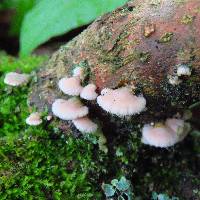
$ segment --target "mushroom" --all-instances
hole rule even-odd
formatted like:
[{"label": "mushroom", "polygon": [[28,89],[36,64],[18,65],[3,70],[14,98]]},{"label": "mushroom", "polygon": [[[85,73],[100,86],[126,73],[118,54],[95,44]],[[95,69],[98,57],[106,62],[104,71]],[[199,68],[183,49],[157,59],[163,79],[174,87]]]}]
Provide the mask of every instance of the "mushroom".
[{"label": "mushroom", "polygon": [[84,80],[85,75],[84,72],[85,71],[83,67],[78,67],[74,68],[73,72],[73,76],[76,77],[78,77],[82,80]]},{"label": "mushroom", "polygon": [[177,71],[177,75],[180,76],[190,76],[191,74],[191,70],[189,66],[182,64],[180,65],[178,65]]},{"label": "mushroom", "polygon": [[172,76],[168,76],[169,83],[174,86],[180,85],[179,84],[183,81],[181,80],[180,80],[178,76],[174,76],[170,75]]},{"label": "mushroom", "polygon": [[137,114],[141,112],[145,109],[146,103],[146,101],[144,97],[140,96],[136,96],[132,94],[131,93],[128,88],[124,87],[117,89],[114,90],[106,88],[101,91],[101,95],[97,97],[97,101],[98,105],[104,109],[106,111],[110,113],[115,114],[118,116],[125,116]]},{"label": "mushroom", "polygon": [[60,99],[56,99],[54,103],[52,105],[52,111],[54,115],[63,120],[73,120],[79,118],[80,118],[87,115],[88,113],[88,107],[82,105],[82,104],[79,99],[74,98],[72,98],[68,100]]},{"label": "mushroom", "polygon": [[26,122],[28,125],[35,126],[40,125],[42,123],[41,114],[37,112],[35,112],[31,114],[30,113],[29,117],[26,118]]},{"label": "mushroom", "polygon": [[75,126],[80,132],[87,133],[91,133],[96,131],[98,127],[96,126],[98,125],[93,122],[87,117],[83,117],[81,118],[75,119],[72,121]]},{"label": "mushroom", "polygon": [[188,133],[190,129],[190,128],[189,124],[184,122],[185,121],[178,119],[172,118],[166,120],[165,124],[157,124],[154,126],[148,125],[144,125],[143,129],[142,130],[142,141],[145,145],[146,144],[157,147],[161,147],[163,148],[172,146],[179,142],[183,140]]},{"label": "mushroom", "polygon": [[50,121],[52,118],[51,114],[50,116],[49,114],[46,118],[47,121]]},{"label": "mushroom", "polygon": [[66,77],[64,78],[63,78],[59,81],[58,85],[60,90],[66,94],[69,95],[76,96],[80,95],[81,90],[82,92],[83,87],[81,86],[81,82],[79,77],[69,77],[71,78]]},{"label": "mushroom", "polygon": [[21,74],[14,72],[10,72],[8,73],[7,73],[4,79],[4,83],[12,86],[18,86],[28,82],[28,81],[30,77],[30,75],[26,74]]},{"label": "mushroom", "polygon": [[80,94],[80,97],[87,100],[94,100],[96,99],[98,95],[95,91],[96,90],[96,86],[93,84],[88,84],[88,85],[84,87]]}]

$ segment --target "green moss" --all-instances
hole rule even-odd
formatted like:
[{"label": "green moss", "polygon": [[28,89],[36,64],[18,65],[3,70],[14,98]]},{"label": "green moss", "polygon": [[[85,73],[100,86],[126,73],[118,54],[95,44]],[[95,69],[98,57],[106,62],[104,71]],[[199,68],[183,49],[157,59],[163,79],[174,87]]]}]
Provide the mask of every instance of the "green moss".
[{"label": "green moss", "polygon": [[[53,199],[57,200],[62,199],[77,200],[88,199],[100,199],[100,195],[93,183],[89,176],[95,172],[95,176],[98,177],[103,165],[97,169],[93,160],[94,145],[89,143],[82,139],[74,139],[61,133],[56,126],[56,122],[49,125],[44,121],[42,125],[36,127],[32,127],[25,124],[25,119],[30,113],[27,104],[27,97],[29,90],[29,85],[20,87],[12,87],[8,86],[3,83],[4,73],[9,71],[18,69],[24,72],[30,72],[38,66],[41,65],[45,58],[32,56],[24,59],[18,59],[1,53],[0,58],[0,107],[0,192],[0,200],[15,199],[37,199],[41,200],[49,199]],[[99,154],[97,153],[98,159]]]},{"label": "green moss", "polygon": [[149,61],[149,60],[151,56],[149,52],[143,52],[139,53],[139,60],[144,63]]},{"label": "green moss", "polygon": [[15,58],[11,56],[7,55],[3,52],[0,52],[0,73],[5,72],[3,73],[15,70],[19,70],[23,72],[28,73],[40,66],[47,58],[47,56],[30,56],[22,58]]},{"label": "green moss", "polygon": [[8,86],[3,83],[5,72],[14,71],[17,69],[23,72],[29,73],[30,72],[41,64],[46,58],[47,57],[40,57],[32,56],[22,59],[15,58],[7,55],[3,53],[0,53],[0,109],[0,137],[6,136],[11,138],[18,135],[22,130],[26,128],[25,120],[29,113],[27,103],[27,98],[29,90],[29,85],[20,87],[12,87]]},{"label": "green moss", "polygon": [[53,130],[53,127],[46,130],[42,127],[36,128],[28,128],[23,134],[23,136],[16,139],[10,143],[0,139],[0,157],[1,161],[0,168],[0,180],[1,184],[0,188],[1,192],[0,197],[1,200],[14,199],[67,199],[72,200],[81,199],[91,199],[95,198],[99,199],[99,195],[96,191],[96,189],[88,179],[89,173],[93,171],[95,167],[92,158],[92,145],[88,144],[84,141],[79,139],[74,139],[65,136],[58,132]]},{"label": "green moss", "polygon": [[186,24],[191,24],[193,21],[194,17],[193,16],[186,14],[188,15],[184,15],[181,20],[181,23],[185,24],[188,25]]},{"label": "green moss", "polygon": [[160,43],[167,43],[171,41],[173,36],[173,33],[172,32],[168,32],[164,34],[164,36],[163,34],[159,40]]}]

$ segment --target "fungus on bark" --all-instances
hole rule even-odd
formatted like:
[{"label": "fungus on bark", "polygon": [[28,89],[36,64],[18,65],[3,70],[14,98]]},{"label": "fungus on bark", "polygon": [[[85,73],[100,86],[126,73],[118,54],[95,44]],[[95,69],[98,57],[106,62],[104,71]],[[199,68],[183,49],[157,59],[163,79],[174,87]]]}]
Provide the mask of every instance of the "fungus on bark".
[{"label": "fungus on bark", "polygon": [[83,67],[77,67],[75,68],[74,68],[73,72],[73,76],[76,77],[78,77],[82,80],[84,80],[85,76],[85,71]]},{"label": "fungus on bark", "polygon": [[97,97],[97,102],[100,107],[101,107],[106,111],[112,114],[114,114],[118,116],[128,116],[136,114],[138,114],[144,110],[146,105],[146,101],[144,97],[140,96],[136,96],[132,94],[131,93],[128,88],[124,87],[122,88],[116,89],[114,90],[110,89],[106,89],[102,90],[101,95]]},{"label": "fungus on bark", "polygon": [[143,129],[142,130],[142,142],[145,144],[152,145],[150,146],[160,147],[164,148],[172,146],[181,141],[185,138],[188,133],[190,129],[190,125],[182,120],[180,119],[171,118],[166,120],[165,124],[160,123],[155,125],[156,126],[148,125],[144,125]]},{"label": "fungus on bark", "polygon": [[52,111],[54,115],[63,120],[73,120],[79,118],[80,118],[87,115],[88,113],[88,107],[82,105],[82,104],[79,99],[74,98],[72,98],[68,100],[60,99],[56,99],[54,103],[52,105]]},{"label": "fungus on bark", "polygon": [[81,91],[82,91],[83,87],[81,86],[81,82],[79,77],[69,77],[71,78],[66,77],[64,78],[63,78],[59,81],[58,86],[59,84],[59,89],[64,93],[68,95],[77,96],[79,96]]},{"label": "fungus on bark", "polygon": [[98,94],[96,92],[96,86],[93,84],[88,84],[88,85],[84,87],[80,94],[80,97],[87,100],[95,100],[97,98]]},{"label": "fungus on bark", "polygon": [[96,131],[98,127],[97,124],[96,124],[92,121],[86,116],[86,117],[79,118],[75,119],[72,121],[75,126],[80,132],[85,133],[92,133]]}]

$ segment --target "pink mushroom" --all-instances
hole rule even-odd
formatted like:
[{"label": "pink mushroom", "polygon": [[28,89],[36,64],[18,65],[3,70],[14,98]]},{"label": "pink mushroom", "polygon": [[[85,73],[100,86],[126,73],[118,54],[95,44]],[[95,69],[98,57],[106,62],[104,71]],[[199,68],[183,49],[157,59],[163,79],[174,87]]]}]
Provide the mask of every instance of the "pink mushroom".
[{"label": "pink mushroom", "polygon": [[96,86],[93,84],[88,84],[88,85],[84,87],[80,94],[80,97],[87,100],[94,100],[96,99],[98,95],[95,91],[96,91]]},{"label": "pink mushroom", "polygon": [[75,68],[74,68],[73,72],[73,76],[76,77],[78,77],[82,80],[84,80],[85,76],[85,72],[84,74],[85,71],[83,67],[77,67]]},{"label": "pink mushroom", "polygon": [[28,82],[30,77],[30,75],[26,74],[21,74],[14,72],[11,72],[7,73],[4,79],[4,83],[12,86],[18,86]]},{"label": "pink mushroom", "polygon": [[75,126],[80,132],[87,133],[91,133],[96,131],[97,129],[97,124],[96,124],[93,122],[87,117],[81,117],[83,118],[79,118],[72,121]]},{"label": "pink mushroom", "polygon": [[37,112],[30,114],[28,118],[26,118],[26,122],[28,125],[35,126],[40,125],[42,123],[41,114]]},{"label": "pink mushroom", "polygon": [[174,145],[179,142],[183,140],[188,133],[190,129],[190,128],[189,124],[184,122],[185,121],[178,119],[172,118],[166,120],[165,124],[160,124],[155,126],[147,125],[144,126],[142,132],[142,142],[145,144],[151,145],[157,147],[169,147]]},{"label": "pink mushroom", "polygon": [[79,99],[74,98],[72,98],[68,100],[60,99],[55,100],[55,101],[52,105],[52,111],[54,115],[61,119],[66,120],[73,120],[79,118],[80,118],[87,115],[88,113],[88,107],[82,105],[82,104]]},{"label": "pink mushroom", "polygon": [[145,109],[146,103],[146,101],[144,97],[140,96],[136,96],[132,94],[131,93],[128,88],[124,87],[117,89],[114,90],[106,88],[101,91],[101,95],[97,97],[97,101],[98,105],[104,109],[106,111],[112,114],[115,114],[119,116],[128,116],[140,113],[141,112]]},{"label": "pink mushroom", "polygon": [[81,86],[81,82],[79,77],[73,77],[69,78],[65,77],[66,78],[62,78],[59,82],[58,85],[60,90],[66,94],[69,95],[75,96],[79,96],[81,91],[82,91],[83,87]]}]

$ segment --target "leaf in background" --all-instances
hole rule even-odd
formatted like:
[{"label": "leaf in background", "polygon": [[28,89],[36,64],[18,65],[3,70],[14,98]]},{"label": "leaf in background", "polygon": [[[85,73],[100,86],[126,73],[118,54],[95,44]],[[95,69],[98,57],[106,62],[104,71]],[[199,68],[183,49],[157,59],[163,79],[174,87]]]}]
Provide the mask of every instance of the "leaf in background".
[{"label": "leaf in background", "polygon": [[103,183],[102,188],[106,196],[107,197],[111,197],[115,194],[115,190],[112,185],[108,184],[104,184]]},{"label": "leaf in background", "polygon": [[125,191],[129,189],[130,185],[130,181],[128,180],[123,176],[122,176],[120,180],[116,185],[117,189],[121,191]]},{"label": "leaf in background", "polygon": [[22,26],[20,40],[20,54],[23,56],[28,55],[36,47],[50,39],[51,37],[60,35],[77,27],[87,24],[93,20],[97,17],[107,12],[111,11],[127,2],[127,0],[81,0],[41,0],[33,9],[28,12],[24,19]]}]

